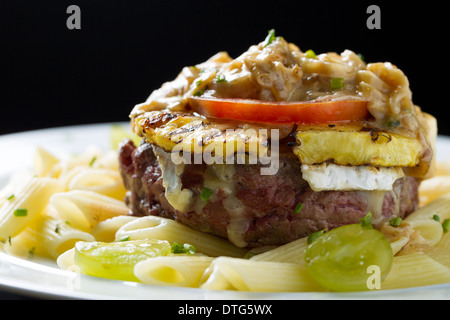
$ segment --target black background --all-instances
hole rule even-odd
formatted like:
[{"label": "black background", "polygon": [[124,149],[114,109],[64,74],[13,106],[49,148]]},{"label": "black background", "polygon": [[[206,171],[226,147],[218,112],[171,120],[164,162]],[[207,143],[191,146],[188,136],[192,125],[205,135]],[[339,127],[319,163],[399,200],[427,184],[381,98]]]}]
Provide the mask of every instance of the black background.
[{"label": "black background", "polygon": [[[450,134],[446,119],[447,93],[450,89],[448,66],[450,60],[445,46],[448,41],[448,16],[443,2],[419,1],[320,1],[308,0],[286,1],[282,0],[268,1],[94,1],[26,1],[1,1],[0,7],[1,61],[2,88],[1,99],[0,134],[57,126],[117,121],[127,121],[129,112],[134,105],[144,101],[150,93],[164,82],[175,78],[184,66],[200,63],[219,51],[227,51],[235,58],[251,46],[265,39],[268,29],[275,28],[277,34],[298,45],[302,50],[313,49],[317,53],[331,51],[342,52],[345,48],[363,54],[367,62],[390,61],[404,71],[409,78],[414,102],[425,110],[438,117],[440,134]],[[81,10],[81,30],[69,30],[66,26],[67,6],[77,4]],[[369,30],[366,26],[367,8],[372,3],[381,8],[381,30]]]}]

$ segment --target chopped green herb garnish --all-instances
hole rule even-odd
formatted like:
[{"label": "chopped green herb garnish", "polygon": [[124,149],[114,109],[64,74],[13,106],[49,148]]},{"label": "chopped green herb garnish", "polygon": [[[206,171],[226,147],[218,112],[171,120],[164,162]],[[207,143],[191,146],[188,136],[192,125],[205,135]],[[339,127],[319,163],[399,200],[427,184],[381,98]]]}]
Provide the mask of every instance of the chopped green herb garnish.
[{"label": "chopped green herb garnish", "polygon": [[446,221],[445,219],[442,225],[444,233],[448,233],[450,229],[450,219],[446,219]]},{"label": "chopped green herb garnish", "polygon": [[14,211],[14,215],[17,217],[22,217],[27,216],[28,212],[28,210],[26,209],[18,208],[20,209],[15,209]]},{"label": "chopped green herb garnish", "polygon": [[200,195],[200,198],[206,202],[208,202],[208,201],[210,198],[212,194],[212,190],[206,187],[205,187]]},{"label": "chopped green herb garnish", "polygon": [[372,215],[370,211],[369,214],[368,212],[364,218],[360,218],[359,220],[362,227],[367,227],[372,228]]},{"label": "chopped green herb garnish", "polygon": [[272,29],[271,30],[270,29],[266,38],[265,38],[263,47],[265,47],[271,44],[275,38],[275,31],[276,30]]},{"label": "chopped green herb garnish", "polygon": [[58,234],[59,234],[60,230],[59,228],[59,224],[60,223],[56,224],[54,232]]},{"label": "chopped green herb garnish", "polygon": [[200,79],[196,81],[196,86],[198,87],[204,82],[202,81],[204,80]]},{"label": "chopped green herb garnish", "polygon": [[388,127],[391,128],[398,128],[396,127],[400,126],[401,122],[399,121],[389,121],[387,124]]},{"label": "chopped green herb garnish", "polygon": [[223,75],[217,75],[216,80],[216,82],[220,83],[223,82],[227,82],[225,75],[221,74]]},{"label": "chopped green herb garnish", "polygon": [[341,89],[344,87],[344,78],[332,78],[331,81],[330,86],[332,90],[336,90]]},{"label": "chopped green herb garnish", "polygon": [[97,158],[95,155],[90,162],[89,165],[91,168],[95,162],[97,159]]},{"label": "chopped green herb garnish", "polygon": [[28,252],[29,258],[33,258],[34,256],[34,252],[35,254],[36,247],[31,247],[33,248],[30,248]]},{"label": "chopped green herb garnish", "polygon": [[434,214],[432,219],[438,222],[440,222],[440,216],[436,215],[435,216]]},{"label": "chopped green herb garnish", "polygon": [[316,232],[309,235],[308,236],[307,240],[307,244],[310,244],[320,237],[322,235],[325,233],[325,230],[321,230],[321,231]]},{"label": "chopped green herb garnish", "polygon": [[9,200],[12,200],[15,196],[16,195],[12,194],[10,195],[5,199]]},{"label": "chopped green herb garnish", "polygon": [[396,218],[392,218],[389,223],[393,227],[399,227],[401,224],[403,220],[403,219],[399,217],[394,217]]},{"label": "chopped green herb garnish", "polygon": [[365,64],[365,57],[360,53],[359,52],[358,56]]},{"label": "chopped green herb garnish", "polygon": [[173,242],[172,246],[171,247],[171,253],[175,254],[184,253],[184,246],[183,246],[180,244],[176,242]]},{"label": "chopped green herb garnish", "polygon": [[130,235],[125,235],[127,236],[124,236],[118,240],[121,242],[128,241],[130,240]]},{"label": "chopped green herb garnish", "polygon": [[196,249],[195,246],[188,244],[184,244],[183,246],[185,249],[187,254],[191,254],[192,255],[196,253]]},{"label": "chopped green herb garnish", "polygon": [[203,95],[204,91],[203,89],[200,89],[196,90],[193,94],[193,96],[199,96]]},{"label": "chopped green herb garnish", "polygon": [[316,57],[316,53],[312,50],[308,50],[305,52],[305,56],[308,58],[315,59]]},{"label": "chopped green herb garnish", "polygon": [[171,247],[171,253],[174,254],[184,254],[182,253],[190,254],[192,255],[196,253],[196,249],[193,245],[185,243],[184,245],[179,244],[181,243],[173,242],[172,246]]},{"label": "chopped green herb garnish", "polygon": [[296,206],[294,210],[295,215],[296,214],[299,214],[303,206],[303,203],[299,202]]}]

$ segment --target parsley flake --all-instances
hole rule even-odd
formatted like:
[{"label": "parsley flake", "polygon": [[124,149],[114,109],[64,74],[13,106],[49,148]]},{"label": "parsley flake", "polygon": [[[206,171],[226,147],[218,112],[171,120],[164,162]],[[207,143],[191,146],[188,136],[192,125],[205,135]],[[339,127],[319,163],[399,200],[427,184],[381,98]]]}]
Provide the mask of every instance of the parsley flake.
[{"label": "parsley flake", "polygon": [[19,217],[23,217],[27,216],[28,212],[28,210],[27,209],[19,208],[14,210],[14,216]]},{"label": "parsley flake", "polygon": [[273,29],[269,30],[268,34],[264,41],[263,47],[266,47],[272,43],[275,38],[275,31],[276,30]]}]

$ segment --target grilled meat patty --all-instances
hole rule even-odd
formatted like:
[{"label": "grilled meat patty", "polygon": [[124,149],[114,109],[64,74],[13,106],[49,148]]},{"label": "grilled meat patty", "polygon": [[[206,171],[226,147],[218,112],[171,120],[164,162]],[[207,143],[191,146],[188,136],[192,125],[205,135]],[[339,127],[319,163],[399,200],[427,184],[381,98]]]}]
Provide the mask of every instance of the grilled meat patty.
[{"label": "grilled meat patty", "polygon": [[[147,142],[137,147],[128,139],[120,146],[120,169],[123,180],[128,191],[126,201],[134,216],[156,215],[177,220],[195,229],[225,238],[239,246],[281,245],[324,229],[328,230],[344,225],[356,223],[370,211],[374,216],[374,223],[380,223],[395,215],[404,218],[418,207],[418,181],[414,178],[405,176],[394,183],[393,190],[385,192],[375,191],[313,191],[302,177],[301,166],[298,159],[290,149],[280,153],[280,167],[277,174],[264,176],[260,174],[261,165],[222,165],[219,169],[218,165],[195,164],[186,164],[180,176],[181,190],[190,190],[191,200],[186,210],[177,210],[167,201],[166,190],[163,184],[163,171],[156,155],[164,151],[160,150],[155,153],[155,147]],[[212,196],[207,199],[201,196],[206,185],[213,185]]]}]

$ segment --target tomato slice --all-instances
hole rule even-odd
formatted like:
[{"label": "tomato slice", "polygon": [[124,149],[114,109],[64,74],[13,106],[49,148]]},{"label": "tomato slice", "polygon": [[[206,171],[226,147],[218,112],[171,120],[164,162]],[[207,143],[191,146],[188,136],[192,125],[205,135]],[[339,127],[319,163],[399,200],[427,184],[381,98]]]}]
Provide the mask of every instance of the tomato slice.
[{"label": "tomato slice", "polygon": [[298,123],[305,124],[324,123],[347,122],[367,119],[369,114],[367,109],[368,101],[355,99],[324,101],[316,101],[274,102],[249,99],[235,99],[233,98],[227,99],[192,97],[189,102],[194,111],[205,116],[212,117],[257,122],[280,123]]}]

